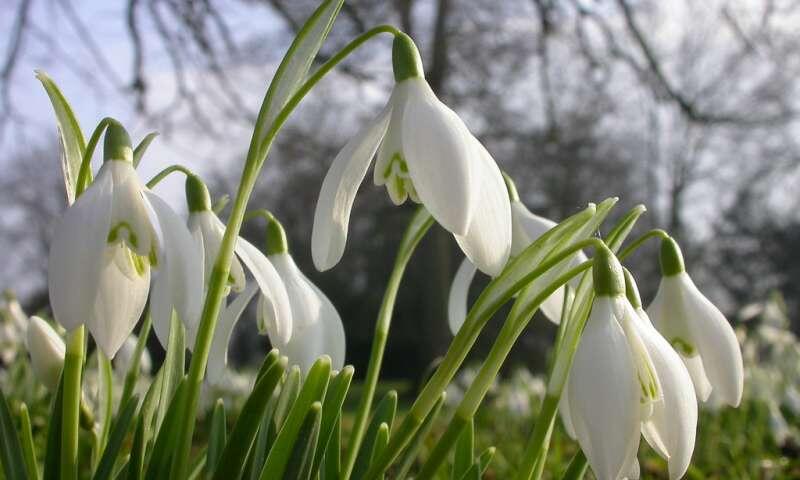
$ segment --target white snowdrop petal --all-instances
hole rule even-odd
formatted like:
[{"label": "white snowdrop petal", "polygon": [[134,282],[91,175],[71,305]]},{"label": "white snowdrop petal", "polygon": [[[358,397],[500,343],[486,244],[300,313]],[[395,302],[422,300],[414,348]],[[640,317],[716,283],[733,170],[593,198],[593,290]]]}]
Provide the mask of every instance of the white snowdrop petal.
[{"label": "white snowdrop petal", "polygon": [[146,203],[143,198],[143,187],[131,162],[114,160],[103,163],[102,169],[110,169],[113,180],[113,200],[111,224],[112,229],[116,228],[119,238],[125,240],[132,250],[143,256],[150,254],[157,240],[156,232]]},{"label": "white snowdrop petal", "polygon": [[166,349],[168,344],[171,326],[171,319],[173,311],[173,304],[170,297],[169,280],[168,271],[156,272],[153,282],[150,297],[150,313],[152,321],[152,327],[160,344]]},{"label": "white snowdrop petal", "polygon": [[639,387],[635,379],[635,370],[622,328],[614,318],[612,299],[600,296],[595,302],[577,350],[569,377],[569,404],[572,422],[579,442],[598,480],[615,480],[628,472],[622,472],[629,460],[631,451],[637,449],[640,436]]},{"label": "white snowdrop petal", "polygon": [[554,221],[540,216],[533,213],[520,201],[515,201],[510,203],[512,214],[512,242],[511,255],[514,256],[518,255],[534,241],[553,227],[557,225]]},{"label": "white snowdrop petal", "polygon": [[689,373],[680,357],[669,344],[652,326],[646,318],[646,314],[641,310],[637,312],[643,321],[634,323],[648,351],[659,378],[663,394],[663,401],[654,404],[653,413],[649,420],[643,423],[642,432],[649,444],[664,458],[668,460],[670,479],[681,478],[688,468],[695,444],[698,411],[694,389]]},{"label": "white snowdrop petal", "polygon": [[681,358],[692,380],[694,389],[698,400],[704,402],[708,401],[713,389],[711,384],[708,379],[704,368],[702,358],[696,354],[688,357],[681,355]]},{"label": "white snowdrop petal", "polygon": [[98,291],[94,303],[94,313],[86,323],[97,344],[108,358],[112,359],[125,340],[132,332],[144,309],[147,299],[150,282],[150,269],[148,263],[143,263],[144,270],[133,276],[128,276],[119,268],[119,264],[131,262],[131,251],[121,243],[113,246],[109,246],[103,254],[105,264],[98,283]]},{"label": "white snowdrop petal", "polygon": [[323,300],[314,289],[312,284],[298,268],[290,254],[286,253],[279,253],[268,257],[284,284],[290,302],[292,315],[292,328],[301,329],[316,323],[322,312],[323,306]]},{"label": "white snowdrop petal", "polygon": [[236,253],[254,277],[261,291],[261,294],[270,300],[269,305],[272,310],[269,314],[274,321],[274,331],[270,333],[270,339],[274,342],[284,344],[292,337],[293,321],[291,303],[283,281],[273,265],[262,252],[243,238],[239,238],[235,249]]},{"label": "white snowdrop petal", "polygon": [[55,318],[66,329],[71,330],[85,323],[93,314],[93,306],[101,271],[104,263],[103,252],[106,247],[111,214],[111,176],[101,172],[90,186],[64,214],[55,226],[48,261],[48,284],[50,300]]},{"label": "white snowdrop petal", "polygon": [[387,128],[392,107],[388,103],[375,120],[360,131],[347,143],[335,158],[323,181],[319,197],[317,201],[312,232],[312,256],[316,268],[321,271],[328,270],[338,263],[343,254],[346,241],[350,215],[356,193],[367,172],[370,163]]},{"label": "white snowdrop petal", "polygon": [[479,186],[478,201],[466,236],[455,235],[456,240],[464,253],[476,267],[486,274],[493,276],[499,275],[508,260],[512,241],[512,221],[510,204],[506,187],[501,173],[490,153],[475,139],[473,147],[479,153],[475,159],[478,163],[474,168],[481,180]]},{"label": "white snowdrop petal", "polygon": [[558,408],[563,427],[571,439],[576,439],[576,435],[571,416],[571,413],[569,405],[569,384],[567,378],[567,383],[564,387],[559,402]]},{"label": "white snowdrop petal", "polygon": [[[160,260],[158,276],[166,276],[165,284],[158,288],[167,288],[171,305],[175,310],[181,320],[188,330],[196,329],[203,304],[203,255],[198,244],[194,239],[182,220],[162,199],[151,192],[146,192],[146,196],[155,211],[163,238],[162,254]],[[167,322],[167,335],[169,327],[169,322]]]},{"label": "white snowdrop petal", "polygon": [[694,318],[689,319],[689,327],[701,357],[707,378],[717,394],[724,402],[734,407],[740,404],[743,391],[744,374],[743,367],[743,361],[739,344],[733,329],[724,316],[697,288],[685,272],[680,277],[685,286],[684,300],[688,311],[692,313]]},{"label": "white snowdrop petal", "polygon": [[408,96],[403,114],[402,139],[404,157],[419,198],[437,221],[446,229],[456,235],[467,235],[478,201],[478,189],[480,182],[476,157],[481,154],[475,149],[473,138],[460,118],[451,110],[436,98],[424,79],[408,79],[396,88],[409,88]]},{"label": "white snowdrop petal", "polygon": [[468,300],[469,288],[474,278],[477,269],[466,257],[462,262],[457,271],[450,289],[448,303],[448,323],[452,334],[456,335],[465,321],[468,310],[467,306]]},{"label": "white snowdrop petal", "polygon": [[238,294],[230,304],[222,309],[217,324],[209,353],[206,371],[206,378],[209,384],[214,385],[219,385],[223,383],[225,371],[227,366],[227,356],[230,339],[234,328],[247,306],[259,289],[257,284],[250,284],[242,293]]}]

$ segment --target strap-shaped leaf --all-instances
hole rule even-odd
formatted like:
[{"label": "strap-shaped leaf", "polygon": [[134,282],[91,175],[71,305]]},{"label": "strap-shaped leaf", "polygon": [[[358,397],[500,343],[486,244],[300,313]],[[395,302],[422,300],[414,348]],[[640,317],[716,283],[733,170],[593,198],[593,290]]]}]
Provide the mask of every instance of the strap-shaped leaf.
[{"label": "strap-shaped leaf", "polygon": [[169,478],[170,472],[171,453],[177,441],[177,436],[179,432],[179,423],[185,421],[184,415],[185,401],[187,385],[187,379],[184,377],[170,403],[164,418],[162,426],[158,432],[148,466],[146,478],[150,479]]},{"label": "strap-shaped leaf", "polygon": [[331,365],[331,359],[327,356],[321,356],[312,366],[296,400],[293,405],[269,453],[260,477],[263,480],[282,478],[287,466],[288,461],[307,413],[313,403],[324,399],[330,377]]},{"label": "strap-shaped leaf", "polygon": [[400,462],[400,467],[395,478],[406,478],[417,457],[420,450],[432,427],[435,420],[440,412],[446,396],[443,392],[439,399],[425,419],[418,430],[404,453]]},{"label": "strap-shaped leaf", "polygon": [[495,447],[489,447],[479,457],[464,474],[459,480],[480,480],[487,469],[496,451]]},{"label": "strap-shaped leaf", "polygon": [[63,151],[62,156],[62,171],[64,179],[68,204],[74,203],[78,176],[86,144],[84,136],[73,110],[54,81],[44,71],[37,71],[36,75],[44,87],[53,107],[56,118]]},{"label": "strap-shaped leaf", "polygon": [[127,470],[127,480],[141,480],[142,478],[144,464],[145,444],[145,430],[144,417],[140,412],[136,425]]},{"label": "strap-shaped leaf", "polygon": [[98,349],[96,353],[99,376],[98,399],[98,404],[100,408],[99,417],[101,423],[99,429],[100,433],[96,447],[98,452],[102,452],[107,442],[110,433],[113,414],[113,374],[110,360],[106,357],[102,351]]},{"label": "strap-shaped leaf", "polygon": [[288,461],[284,477],[299,480],[308,480],[311,476],[311,470],[318,440],[322,413],[322,403],[318,401],[312,404],[299,431],[294,447]]},{"label": "strap-shaped leaf", "polygon": [[273,417],[276,431],[281,429],[286,419],[291,408],[299,394],[301,383],[301,373],[299,367],[295,365],[290,370],[282,386]]},{"label": "strap-shaped leaf", "polygon": [[38,466],[36,460],[35,447],[33,437],[29,412],[26,404],[22,403],[20,406],[20,418],[21,440],[21,444],[28,477],[32,479],[39,479]]},{"label": "strap-shaped leaf", "polygon": [[286,358],[275,361],[269,369],[261,376],[244,405],[232,431],[218,464],[214,479],[221,480],[236,479],[240,478],[244,469],[246,458],[250,450],[262,419],[268,402],[283,375],[286,365]]},{"label": "strap-shaped leaf", "polygon": [[185,328],[174,311],[172,312],[169,339],[164,362],[161,368],[163,370],[161,387],[158,405],[156,412],[156,435],[159,432],[166,413],[175,392],[179,383],[184,376],[185,366]]},{"label": "strap-shaped leaf", "polygon": [[94,480],[107,480],[111,477],[121,449],[124,440],[130,429],[130,426],[137,409],[139,401],[138,396],[134,394],[125,406],[116,421],[109,437],[108,442],[101,458],[94,476]]},{"label": "strap-shaped leaf", "polygon": [[138,167],[144,154],[149,146],[155,138],[159,135],[158,132],[151,132],[145,136],[142,140],[135,148],[133,152],[133,163],[134,167]]},{"label": "strap-shaped leaf", "polygon": [[475,440],[474,439],[474,418],[470,418],[464,429],[459,436],[455,446],[453,470],[451,478],[454,480],[460,479],[472,465],[473,461]]},{"label": "strap-shaped leaf", "polygon": [[346,366],[337,374],[332,379],[328,388],[323,406],[319,443],[314,459],[311,471],[311,477],[315,476],[318,471],[323,459],[338,419],[341,415],[341,410],[351,383],[354,370],[352,366]]},{"label": "strap-shaped leaf", "polygon": [[211,428],[210,428],[205,468],[209,478],[215,471],[224,449],[226,442],[226,415],[224,403],[222,399],[217,399],[211,419]]},{"label": "strap-shaped leaf", "polygon": [[0,458],[6,478],[11,479],[23,479],[27,478],[27,473],[25,463],[21,446],[5,396],[0,389]]},{"label": "strap-shaped leaf", "polygon": [[[371,454],[370,462],[375,461],[383,452],[388,444],[389,440],[389,427],[387,423],[383,422],[380,425],[377,431]],[[382,480],[384,475],[382,473],[378,478]]]},{"label": "strap-shaped leaf", "polygon": [[372,454],[375,441],[381,424],[385,422],[390,430],[395,416],[397,404],[397,392],[391,389],[381,400],[376,407],[367,429],[358,455],[353,470],[352,478],[361,478],[366,472],[369,466],[373,456]]},{"label": "strap-shaped leaf", "polygon": [[320,474],[321,480],[339,480],[341,469],[341,414],[336,418],[331,436],[324,454],[324,460]]},{"label": "strap-shaped leaf", "polygon": [[305,78],[313,61],[327,36],[342,5],[343,0],[327,0],[322,3],[301,28],[279,66],[271,82],[260,111],[256,124],[257,129],[254,139],[260,144],[280,112]]},{"label": "strap-shaped leaf", "polygon": [[61,435],[62,423],[63,381],[63,374],[59,380],[58,387],[52,401],[48,424],[48,430],[43,471],[43,480],[60,480],[60,474]]}]

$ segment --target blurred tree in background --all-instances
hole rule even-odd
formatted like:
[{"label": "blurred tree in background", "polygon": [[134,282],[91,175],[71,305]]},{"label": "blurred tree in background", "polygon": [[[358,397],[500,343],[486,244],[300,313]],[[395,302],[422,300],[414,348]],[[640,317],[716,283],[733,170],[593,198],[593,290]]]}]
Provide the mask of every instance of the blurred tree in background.
[{"label": "blurred tree in background", "polygon": [[[681,240],[693,273],[728,311],[781,289],[794,322],[798,322],[800,257],[793,249],[800,239],[797,186],[800,151],[796,116],[800,69],[800,1],[738,0],[723,1],[585,0],[355,0],[347,1],[320,58],[324,60],[355,35],[379,23],[395,23],[416,38],[423,55],[428,80],[439,96],[457,111],[519,185],[524,202],[536,212],[557,220],[592,202],[617,194],[623,209],[644,202],[651,210],[640,228],[663,227]],[[42,126],[30,125],[25,100],[14,93],[14,84],[35,82],[28,71],[20,72],[22,60],[59,66],[83,84],[84,91],[66,91],[74,103],[122,95],[134,119],[164,134],[159,142],[185,145],[174,150],[190,158],[151,158],[150,163],[183,161],[211,180],[216,194],[234,193],[248,138],[267,81],[293,33],[318,3],[312,0],[213,1],[209,0],[129,0],[102,7],[110,26],[97,30],[85,10],[69,0],[19,0],[0,6],[6,25],[0,74],[0,127],[6,160],[0,182],[0,246],[4,252],[3,286],[28,285],[27,302],[35,309],[47,305],[44,277],[49,226],[61,203],[55,144],[16,140]],[[310,261],[310,236],[316,197],[328,164],[360,123],[370,121],[392,85],[389,41],[379,41],[355,54],[309,98],[281,135],[250,205],[269,208],[288,226],[291,247],[302,269],[332,298],[342,314],[348,336],[348,360],[363,372],[375,316],[410,207],[395,208],[368,177],[356,201],[345,258],[333,271],[317,274]],[[389,376],[417,377],[447,345],[446,302],[450,281],[460,258],[452,237],[436,228],[423,242],[401,290],[384,369]],[[519,343],[513,358],[534,367],[544,362],[545,337],[553,333],[547,322],[536,321]],[[254,335],[254,323],[244,321],[232,353],[241,362],[267,349],[265,338]],[[652,248],[631,259],[648,298],[659,278]],[[245,235],[260,245],[264,227],[255,220],[245,226]],[[69,26],[72,41],[64,43],[47,28],[53,24]],[[492,329],[482,341],[491,345]]]}]

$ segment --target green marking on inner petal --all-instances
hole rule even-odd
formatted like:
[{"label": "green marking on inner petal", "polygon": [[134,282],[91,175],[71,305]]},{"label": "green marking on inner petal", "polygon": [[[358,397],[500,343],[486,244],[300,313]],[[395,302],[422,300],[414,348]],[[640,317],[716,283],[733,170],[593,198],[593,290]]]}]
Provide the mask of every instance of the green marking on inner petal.
[{"label": "green marking on inner petal", "polygon": [[158,258],[157,253],[154,247],[152,247],[149,253],[148,258],[151,267],[158,268]]},{"label": "green marking on inner petal", "polygon": [[138,238],[128,222],[122,221],[112,227],[109,232],[107,239],[107,243],[114,243],[120,240],[120,232],[123,230],[127,231],[127,242],[135,249],[138,245]]},{"label": "green marking on inner petal", "polygon": [[407,168],[405,166],[405,162],[400,152],[395,152],[391,157],[385,168],[384,167],[383,176],[385,179],[389,179],[392,174],[394,164],[398,163],[402,172],[404,168],[407,172]]},{"label": "green marking on inner petal", "polygon": [[685,356],[693,356],[696,354],[696,350],[694,346],[689,342],[679,337],[676,337],[672,339],[671,338],[670,343],[674,349]]},{"label": "green marking on inner petal", "polygon": [[143,276],[146,272],[147,267],[147,263],[144,257],[139,255],[135,253],[131,250],[126,248],[127,253],[130,261],[134,268],[134,269],[139,276]]}]

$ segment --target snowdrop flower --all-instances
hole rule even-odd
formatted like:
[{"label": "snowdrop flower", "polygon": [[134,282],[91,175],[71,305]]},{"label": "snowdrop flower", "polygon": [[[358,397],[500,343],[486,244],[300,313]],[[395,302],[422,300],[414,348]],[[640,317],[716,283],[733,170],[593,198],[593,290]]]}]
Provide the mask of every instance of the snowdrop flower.
[{"label": "snowdrop flower", "polygon": [[663,276],[658,291],[647,312],[654,325],[673,346],[680,355],[692,377],[697,397],[705,402],[713,389],[720,400],[732,406],[738,406],[742,397],[744,377],[742,353],[733,329],[724,316],[698,289],[686,272],[681,252],[676,242],[670,238],[662,241],[660,259]]},{"label": "snowdrop flower", "polygon": [[[235,322],[256,292],[260,291],[263,297],[269,300],[261,303],[258,314],[267,325],[275,340],[281,342],[288,342],[292,335],[292,314],[286,289],[275,267],[256,247],[243,238],[238,237],[234,249],[235,255],[232,260],[227,282],[226,295],[233,291],[237,295],[226,308],[222,309],[215,333],[215,337],[227,335],[223,349],[216,352],[224,367],[227,349],[227,341],[231,332],[225,333],[227,323],[231,331]],[[226,227],[211,209],[210,195],[206,186],[197,176],[189,175],[186,181],[186,196],[189,209],[189,229],[201,251],[201,261],[205,266],[204,283],[206,290],[219,253]],[[188,345],[193,345],[198,324],[186,324]],[[242,263],[254,278],[255,282],[248,285]],[[213,361],[209,358],[209,373]],[[216,356],[212,347],[211,357]]]},{"label": "snowdrop flower", "polygon": [[642,306],[637,286],[630,272],[625,270],[627,301],[625,314],[641,339],[650,357],[661,387],[664,401],[652,403],[652,415],[642,423],[642,434],[652,448],[668,461],[669,476],[672,480],[681,478],[688,469],[695,443],[698,413],[694,389],[690,375],[678,354],[653,326]]},{"label": "snowdrop flower", "polygon": [[338,264],[344,252],[350,215],[355,195],[369,168],[372,158],[378,154],[374,170],[375,185],[385,185],[392,202],[398,205],[409,199],[423,204],[437,221],[455,236],[456,240],[468,258],[482,271],[497,276],[507,261],[511,243],[511,220],[509,203],[501,174],[493,158],[467,128],[461,119],[438,99],[424,78],[420,57],[416,47],[408,36],[401,34],[395,37],[393,48],[393,61],[396,84],[387,104],[374,121],[365,127],[345,145],[333,162],[323,182],[317,203],[312,234],[312,252],[315,267],[322,272]]},{"label": "snowdrop flower", "polygon": [[[504,178],[510,202],[512,225],[512,240],[510,254],[512,258],[518,255],[543,234],[557,225],[554,221],[532,213],[520,200],[516,187],[510,177],[504,174]],[[450,289],[448,304],[448,320],[451,331],[455,336],[466,318],[469,289],[477,270],[467,257],[462,262],[457,271]],[[561,286],[541,304],[540,308],[547,318],[555,324],[560,324],[566,288]],[[588,259],[583,252],[579,252],[568,261],[570,267],[576,266]],[[543,286],[555,279],[557,274],[555,270],[544,275],[541,280]],[[570,284],[577,289],[578,280],[571,280]]]},{"label": "snowdrop flower", "polygon": [[576,352],[564,393],[567,405],[565,422],[570,432],[576,437],[598,480],[614,480],[631,475],[639,468],[636,459],[642,422],[654,411],[654,403],[662,401],[660,384],[652,361],[643,341],[626,312],[625,288],[621,265],[609,250],[597,249],[593,271],[596,297]]},{"label": "snowdrop flower", "polygon": [[[287,295],[291,314],[291,338],[281,337],[272,309],[273,299],[263,293],[258,298],[258,326],[260,333],[268,335],[271,344],[287,357],[290,365],[298,365],[303,372],[307,372],[316,360],[323,355],[331,356],[333,369],[339,370],[344,366],[345,350],[345,334],[340,316],[327,296],[299,270],[288,250],[286,235],[281,224],[269,214],[267,232],[267,259],[274,267]],[[210,383],[214,384],[223,382],[228,346],[233,328],[246,306],[257,291],[249,287],[223,311],[212,345],[208,367],[208,378]]]},{"label": "snowdrop flower", "polygon": [[63,340],[49,324],[38,316],[32,316],[28,324],[27,331],[27,347],[30,354],[32,368],[36,376],[49,390],[54,391],[58,388],[59,379],[64,362],[66,348]]},{"label": "snowdrop flower", "polygon": [[[104,150],[104,161],[95,180],[65,213],[55,227],[48,263],[50,300],[56,320],[70,331],[85,323],[100,348],[109,358],[113,357],[135,326],[144,308],[150,287],[151,269],[156,271],[153,296],[153,317],[157,332],[166,317],[171,317],[173,308],[185,322],[199,315],[201,289],[198,277],[198,252],[184,224],[165,202],[142,185],[132,163],[133,154],[129,135],[119,123],[113,122],[107,127]],[[169,314],[163,316],[161,310],[168,310]]]}]

